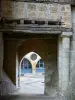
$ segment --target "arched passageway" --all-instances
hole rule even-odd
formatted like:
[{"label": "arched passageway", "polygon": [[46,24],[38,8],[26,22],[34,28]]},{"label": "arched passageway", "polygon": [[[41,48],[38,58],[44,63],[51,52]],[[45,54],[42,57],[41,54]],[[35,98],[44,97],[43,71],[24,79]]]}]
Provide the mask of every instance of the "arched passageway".
[{"label": "arched passageway", "polygon": [[20,63],[21,71],[21,75],[23,75],[27,73],[34,73],[32,74],[40,73],[44,73],[44,61],[42,59],[37,53],[33,52],[31,52],[27,53],[21,60]]},{"label": "arched passageway", "polygon": [[[32,63],[31,65],[30,61],[25,58],[23,58],[20,65],[21,65],[21,75],[28,73],[32,73]],[[38,73],[44,73],[44,69],[45,71],[44,66],[44,61],[41,59],[37,62],[35,72]]]},{"label": "arched passageway", "polygon": [[[40,55],[44,62],[45,76],[44,87],[45,85],[44,93],[50,95],[54,95],[51,93],[57,93],[55,92],[57,87],[58,81],[58,75],[57,60],[57,40],[58,40],[56,35],[44,35],[47,37],[45,38],[46,37],[42,38],[35,38],[35,34],[34,36],[33,34],[34,38],[30,37],[30,38],[25,37],[22,39],[15,39],[9,40],[11,39],[5,40],[5,53],[4,51],[5,55],[4,64],[4,69],[8,74],[10,77],[10,78],[15,85],[17,86],[20,81],[20,74],[21,76],[20,69],[20,62],[23,57],[28,53],[32,51],[38,54],[39,55]],[[35,91],[37,91],[36,89]],[[32,89],[33,91],[33,88]]]},{"label": "arched passageway", "polygon": [[[20,43],[18,47],[17,46],[18,58],[19,64],[20,62],[25,55],[26,57],[28,53],[32,52],[37,53],[41,58],[36,62],[38,63],[33,63],[33,64],[31,63],[32,66],[35,66],[33,67],[32,68],[32,73],[36,74],[35,73],[35,71],[38,75],[39,72],[45,73],[42,75],[46,75],[44,76],[45,80],[41,83],[39,80],[40,84],[43,84],[44,85],[43,92],[42,91],[43,95],[44,93],[46,94],[53,95],[51,94],[53,90],[55,94],[55,92],[57,87],[58,79],[58,75],[57,60],[57,37],[52,37],[54,38],[42,39],[27,39]],[[40,93],[37,89],[34,89],[36,92],[37,90],[39,95]],[[33,59],[36,57],[32,57],[33,60],[31,61],[37,61]],[[36,86],[33,86],[33,83],[32,86],[34,87]],[[35,68],[36,65],[36,70]],[[33,93],[34,94],[37,92]],[[26,86],[25,84],[24,86]],[[31,89],[33,90],[33,88]],[[41,87],[40,88],[41,90]]]},{"label": "arched passageway", "polygon": [[20,64],[21,73],[20,80],[20,88],[19,92],[21,93],[30,94],[44,94],[44,73],[43,75],[44,71],[44,62],[38,54],[34,52],[30,52],[28,53],[21,59]]}]

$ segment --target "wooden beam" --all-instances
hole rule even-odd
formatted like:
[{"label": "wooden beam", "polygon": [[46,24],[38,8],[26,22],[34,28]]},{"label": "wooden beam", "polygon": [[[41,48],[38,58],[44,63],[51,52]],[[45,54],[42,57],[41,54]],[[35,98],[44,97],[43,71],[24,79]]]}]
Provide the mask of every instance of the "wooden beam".
[{"label": "wooden beam", "polygon": [[4,39],[12,39],[10,38],[15,39],[22,39],[35,38],[47,39],[54,38],[58,38],[55,36],[58,36],[58,34],[46,34],[48,33],[44,34],[39,34],[35,35],[37,34],[31,34],[21,33],[17,33],[13,34],[15,33],[10,34],[8,33],[4,33]]}]

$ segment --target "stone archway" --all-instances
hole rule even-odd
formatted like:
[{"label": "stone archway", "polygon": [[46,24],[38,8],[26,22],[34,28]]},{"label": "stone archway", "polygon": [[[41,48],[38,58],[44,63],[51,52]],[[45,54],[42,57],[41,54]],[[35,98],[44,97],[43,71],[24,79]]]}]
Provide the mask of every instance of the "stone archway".
[{"label": "stone archway", "polygon": [[58,75],[57,60],[57,54],[58,46],[57,48],[58,35],[46,35],[48,34],[44,35],[44,33],[42,38],[42,34],[40,37],[37,33],[38,38],[34,35],[31,37],[25,38],[26,35],[24,35],[24,38],[20,38],[20,37],[17,39],[12,37],[10,37],[14,39],[10,39],[10,38],[5,39],[5,45],[4,43],[5,47],[4,56],[5,54],[4,63],[4,70],[5,70],[12,81],[16,86],[19,86],[18,79],[19,81],[20,70],[19,73],[17,69],[21,70],[20,69],[20,62],[23,56],[28,53],[32,51],[38,53],[36,54],[40,55],[44,62],[45,70],[45,89],[44,93],[50,96],[52,96],[54,92],[54,95],[58,86]]},{"label": "stone archway", "polygon": [[27,53],[32,51],[35,52],[40,55],[42,59],[43,59],[45,64],[44,63],[45,69],[45,94],[50,95],[52,95],[54,91],[54,93],[55,93],[58,86],[57,83],[58,85],[58,75],[57,60],[57,36],[56,38],[48,39],[50,38],[46,39],[28,39],[22,42],[17,49],[18,55],[18,57],[19,63],[20,61],[25,54],[27,54]]},{"label": "stone archway", "polygon": [[[20,68],[18,69],[21,69],[17,71],[20,73],[19,77],[20,75],[18,82],[20,83],[18,83],[20,87],[19,92],[19,93],[32,94],[44,94],[44,74],[41,73],[44,72],[43,68],[41,66],[42,62],[41,58],[37,53],[33,52],[30,52],[28,53],[21,59],[20,64]],[[38,62],[40,62],[38,68],[39,69],[37,72],[37,68]],[[31,89],[32,87],[32,91],[31,93]]]},{"label": "stone archway", "polygon": [[[31,70],[30,73],[32,72],[33,74],[36,73],[36,65],[37,65],[37,63],[41,58],[37,53],[34,52],[30,52],[26,54],[21,60],[20,62],[20,67],[22,67],[22,65],[24,65],[24,68],[26,66],[27,69],[27,66],[29,67],[27,64],[29,64],[31,66]],[[26,63],[28,63],[26,64]],[[24,63],[24,64],[23,63]]]}]

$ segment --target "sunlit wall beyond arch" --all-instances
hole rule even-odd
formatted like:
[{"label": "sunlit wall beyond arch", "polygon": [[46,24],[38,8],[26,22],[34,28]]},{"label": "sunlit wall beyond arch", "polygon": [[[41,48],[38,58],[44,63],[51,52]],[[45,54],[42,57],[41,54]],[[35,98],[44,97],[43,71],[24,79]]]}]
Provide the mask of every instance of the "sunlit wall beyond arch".
[{"label": "sunlit wall beyond arch", "polygon": [[34,52],[30,52],[28,53],[21,59],[20,64],[21,71],[21,75],[23,75],[27,73],[34,73],[32,74],[36,73],[40,73],[38,72],[43,73],[44,71],[44,62],[38,54]]}]

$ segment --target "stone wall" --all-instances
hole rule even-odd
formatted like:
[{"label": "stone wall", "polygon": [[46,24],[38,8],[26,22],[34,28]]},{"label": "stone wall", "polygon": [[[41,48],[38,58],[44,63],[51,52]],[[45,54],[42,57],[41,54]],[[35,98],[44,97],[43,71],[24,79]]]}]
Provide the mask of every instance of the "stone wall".
[{"label": "stone wall", "polygon": [[[63,96],[63,100],[75,100],[75,7],[73,7],[72,10],[72,20],[73,32],[73,36],[70,37],[70,50],[69,54],[70,52],[69,59],[70,57],[69,62],[70,65],[69,66],[69,81],[66,89],[64,93],[65,94],[61,96]],[[61,62],[62,59],[60,55],[60,61],[61,63],[60,64],[62,64],[62,60]],[[61,43],[62,43],[62,42],[61,41]],[[61,47],[60,46],[60,48],[61,48]],[[61,49],[61,51],[62,51],[62,50]],[[61,53],[60,52],[60,54],[61,54]],[[65,66],[63,66],[63,67],[64,67]],[[60,72],[61,72],[61,71],[60,70]],[[65,75],[65,77],[66,77],[66,76]],[[61,65],[61,66],[62,66],[62,65]]]},{"label": "stone wall", "polygon": [[73,32],[73,37],[71,39],[71,70],[75,65],[75,7],[73,8],[72,9],[72,20]]},{"label": "stone wall", "polygon": [[12,19],[10,18],[17,19],[21,19],[36,20],[51,21],[59,21],[57,20],[61,21],[62,24],[61,27],[70,28],[72,27],[71,22],[71,8],[69,4],[64,4],[66,5],[62,4],[53,3],[53,4],[48,3],[50,4],[44,3],[31,3],[21,2],[17,2],[13,1],[15,2],[9,0],[5,1],[7,0],[3,0],[3,7],[2,5],[3,9],[2,7],[3,11],[3,17],[6,17]]},{"label": "stone wall", "polygon": [[71,0],[71,4],[74,5],[75,5],[75,0]]},{"label": "stone wall", "polygon": [[16,87],[11,80],[3,70],[2,71],[2,78],[1,79],[2,83],[0,85],[0,94],[1,96],[10,94],[16,91],[18,89]]},{"label": "stone wall", "polygon": [[4,53],[4,46],[3,41],[4,43],[3,38],[3,33],[0,32],[0,81],[1,81],[2,69],[3,65]]},{"label": "stone wall", "polygon": [[1,0],[0,1],[0,18],[1,16]]},{"label": "stone wall", "polygon": [[72,35],[72,33],[70,32],[66,33],[69,35],[63,34],[66,32],[63,32],[61,36],[60,34],[59,43],[58,41],[59,45],[58,48],[59,46],[58,51],[58,63],[59,77],[59,85],[58,83],[59,87],[60,92],[61,90],[60,94],[63,95],[68,88],[70,80],[70,59],[71,61],[70,56],[70,39]]},{"label": "stone wall", "polygon": [[16,90],[16,89],[11,80],[10,81],[10,77],[9,79],[8,77],[3,70],[3,66],[4,54],[4,44],[3,33],[0,32],[0,95],[4,95],[10,93],[14,90]]},{"label": "stone wall", "polygon": [[72,21],[73,31],[73,35],[71,39],[71,49],[70,60],[71,58],[70,63],[70,83],[68,89],[66,93],[66,100],[75,100],[75,7],[73,7],[72,10]]},{"label": "stone wall", "polygon": [[70,65],[70,77],[71,87],[72,91],[70,91],[72,95],[73,100],[75,99],[75,93],[74,95],[75,90],[74,92],[75,86],[75,70],[74,72],[75,68],[75,7],[73,7],[72,10],[72,19],[73,33],[73,37],[71,39],[71,55],[70,60],[71,58]]},{"label": "stone wall", "polygon": [[15,39],[13,42],[12,38],[10,41],[10,39],[8,40],[4,40],[4,66],[3,67],[5,71],[14,84],[16,85],[16,52],[17,42]]}]

